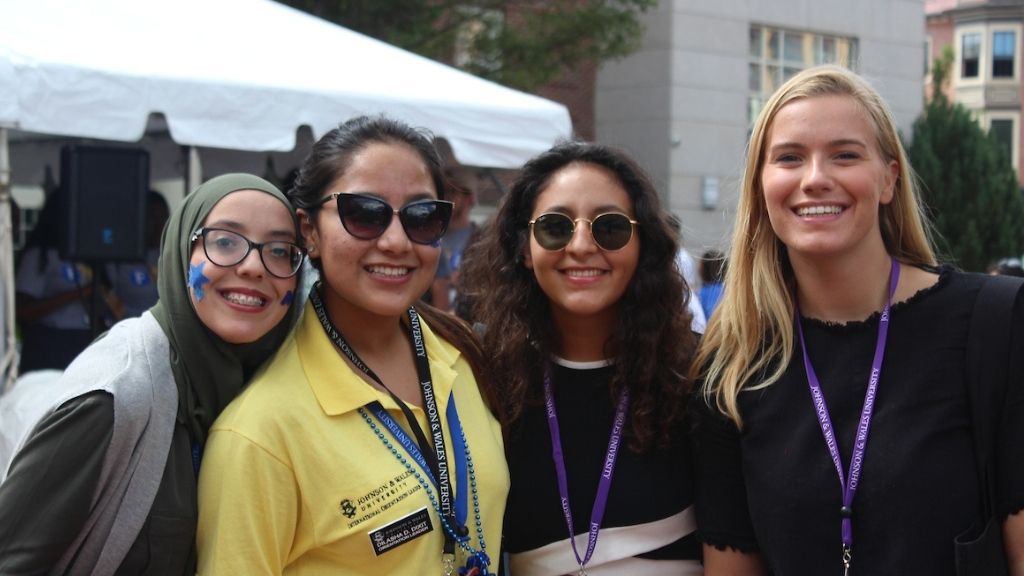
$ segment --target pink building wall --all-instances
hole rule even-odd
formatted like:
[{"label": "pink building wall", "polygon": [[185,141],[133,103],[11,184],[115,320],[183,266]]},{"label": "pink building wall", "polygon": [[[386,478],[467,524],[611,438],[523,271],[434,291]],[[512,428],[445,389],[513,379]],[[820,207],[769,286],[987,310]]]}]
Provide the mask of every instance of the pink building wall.
[{"label": "pink building wall", "polygon": [[[930,50],[929,71],[925,76],[925,95],[928,100],[932,97],[932,91],[930,71],[930,63],[940,56],[946,45],[956,47],[955,30],[952,16],[941,14],[954,8],[972,5],[982,5],[987,4],[989,0],[925,0],[926,26],[926,35],[930,40]],[[1018,178],[1020,185],[1024,189],[1024,116],[1018,122]],[[945,87],[946,96],[951,99],[955,99],[953,88],[953,79],[957,74],[953,71],[950,78]],[[1024,50],[1021,50],[1023,38],[1018,38],[1017,59],[1024,58]],[[1024,74],[1021,74],[1021,88],[1019,92],[1024,98]],[[954,61],[953,66],[959,66],[958,62]]]},{"label": "pink building wall", "polygon": [[959,0],[925,0],[925,8],[926,14],[930,14],[947,10],[955,7],[960,3]]}]

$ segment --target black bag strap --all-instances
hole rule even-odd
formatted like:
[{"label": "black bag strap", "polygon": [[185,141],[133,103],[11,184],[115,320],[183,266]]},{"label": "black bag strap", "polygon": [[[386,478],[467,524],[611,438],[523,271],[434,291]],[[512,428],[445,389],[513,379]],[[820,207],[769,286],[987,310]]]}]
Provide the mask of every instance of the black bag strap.
[{"label": "black bag strap", "polygon": [[1002,410],[1007,393],[1013,311],[1016,297],[1024,283],[1024,279],[1004,276],[992,276],[985,280],[975,302],[968,339],[968,348],[969,398],[972,420],[973,440],[985,522],[995,515],[996,477],[994,458],[996,437],[1002,418]]}]

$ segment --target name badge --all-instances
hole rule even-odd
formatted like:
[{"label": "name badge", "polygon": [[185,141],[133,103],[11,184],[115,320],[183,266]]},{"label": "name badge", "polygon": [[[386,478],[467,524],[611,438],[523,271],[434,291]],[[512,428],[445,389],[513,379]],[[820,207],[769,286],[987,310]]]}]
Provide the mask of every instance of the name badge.
[{"label": "name badge", "polygon": [[394,548],[430,532],[434,529],[428,511],[425,507],[387,525],[369,532],[370,541],[376,555],[378,556]]}]

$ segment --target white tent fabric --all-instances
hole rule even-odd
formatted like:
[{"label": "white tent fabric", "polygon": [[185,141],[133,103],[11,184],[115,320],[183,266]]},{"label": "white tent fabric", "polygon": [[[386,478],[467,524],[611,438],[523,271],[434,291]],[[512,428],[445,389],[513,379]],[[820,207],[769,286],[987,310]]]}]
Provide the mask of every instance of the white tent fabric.
[{"label": "white tent fabric", "polygon": [[306,124],[317,138],[347,118],[360,114],[384,113],[428,129],[448,142],[456,159],[464,165],[512,168],[571,134],[571,122],[565,106],[492,83],[267,0],[0,0],[0,274],[3,278],[0,301],[0,380],[9,381],[17,369],[13,358],[13,275],[11,271],[10,178],[7,144],[8,129],[52,135],[135,142],[143,136],[151,113],[162,113],[172,140],[180,145],[251,151],[288,151],[296,147],[296,129]]},{"label": "white tent fabric", "polygon": [[316,138],[353,114],[385,112],[445,137],[461,164],[513,168],[572,132],[565,106],[497,85],[268,0],[3,0],[0,4],[0,125],[31,132],[135,142],[142,136],[150,112],[164,113],[172,139],[179,144],[244,150],[281,151],[294,148],[296,127],[308,124]]}]

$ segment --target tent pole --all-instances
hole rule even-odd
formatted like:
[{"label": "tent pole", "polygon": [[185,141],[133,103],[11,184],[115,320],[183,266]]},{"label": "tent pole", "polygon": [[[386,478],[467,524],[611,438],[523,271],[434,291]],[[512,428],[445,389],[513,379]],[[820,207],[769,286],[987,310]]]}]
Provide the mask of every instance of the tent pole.
[{"label": "tent pole", "polygon": [[10,184],[10,177],[11,173],[9,156],[8,135],[8,128],[0,126],[0,194],[7,192]]},{"label": "tent pole", "polygon": [[185,173],[184,176],[184,196],[186,196],[198,187],[203,182],[201,161],[198,149],[193,146],[183,146],[182,151],[184,158]]},{"label": "tent pole", "polygon": [[18,354],[15,331],[15,299],[13,237],[11,198],[11,170],[8,139],[9,135],[7,127],[0,127],[0,276],[3,280],[0,290],[3,300],[0,308],[3,325],[0,331],[2,338],[0,345],[0,391],[5,391],[11,387],[17,375],[18,363]]}]

